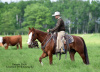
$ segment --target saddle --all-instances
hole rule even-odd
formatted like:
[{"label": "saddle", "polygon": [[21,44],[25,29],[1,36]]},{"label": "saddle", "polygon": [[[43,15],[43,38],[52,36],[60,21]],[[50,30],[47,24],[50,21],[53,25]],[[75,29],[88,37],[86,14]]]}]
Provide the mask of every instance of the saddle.
[{"label": "saddle", "polygon": [[[70,50],[69,44],[73,42],[74,42],[74,40],[72,36],[67,34],[66,32],[65,36],[62,37],[63,40],[64,38],[64,42],[63,47],[64,53],[60,51],[59,60],[61,59],[61,54],[63,54],[61,53],[66,54],[65,59],[67,56],[67,51],[71,51]],[[55,33],[53,35],[53,39],[55,44],[53,45],[55,45],[54,48],[56,52],[56,47],[57,37],[57,33]],[[65,49],[64,45],[67,45],[67,49]],[[57,53],[56,54],[57,56]]]},{"label": "saddle", "polygon": [[[64,37],[64,44],[69,44],[73,42],[74,42],[74,40],[72,36],[73,35],[68,35],[67,32],[63,38],[62,36],[62,40]],[[57,33],[54,33],[53,35],[53,39],[56,46],[57,37]]]},{"label": "saddle", "polygon": [[67,40],[69,44],[73,42],[74,42],[74,40],[72,36],[73,35],[69,35],[66,33],[64,37],[65,39],[66,40]]}]

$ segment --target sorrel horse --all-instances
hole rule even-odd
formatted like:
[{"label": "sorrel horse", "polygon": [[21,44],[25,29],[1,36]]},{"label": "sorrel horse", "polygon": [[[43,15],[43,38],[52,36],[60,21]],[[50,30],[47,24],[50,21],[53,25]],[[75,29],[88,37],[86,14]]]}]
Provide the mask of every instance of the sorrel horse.
[{"label": "sorrel horse", "polygon": [[[69,55],[70,53],[70,58],[73,62],[74,60],[74,56],[76,52],[78,52],[82,59],[85,64],[89,64],[89,62],[87,50],[85,43],[82,37],[76,36],[71,36],[74,38],[74,42],[70,44],[69,43],[70,48]],[[41,47],[45,45],[46,41],[51,37],[51,33],[50,35],[47,36],[49,37],[46,37],[48,33],[40,31],[41,30],[34,29],[32,26],[32,30],[29,26],[29,34],[28,32],[29,38],[27,43],[30,45],[33,40],[34,42],[37,38],[41,43]],[[43,64],[42,61],[42,59],[48,56],[49,56],[49,63],[52,64],[53,54],[55,54],[54,44],[54,40],[52,39],[46,44],[48,45],[46,45],[44,50],[41,48],[43,51],[42,55],[40,56],[39,61],[42,65]],[[65,47],[67,47],[66,44]]]}]

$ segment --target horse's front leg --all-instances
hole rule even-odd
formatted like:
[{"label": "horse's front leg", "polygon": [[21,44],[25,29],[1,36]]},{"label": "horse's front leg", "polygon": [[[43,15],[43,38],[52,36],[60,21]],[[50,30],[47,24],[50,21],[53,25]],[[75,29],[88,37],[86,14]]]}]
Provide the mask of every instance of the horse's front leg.
[{"label": "horse's front leg", "polygon": [[49,63],[52,64],[52,61],[53,55],[49,50],[48,54],[49,58]]},{"label": "horse's front leg", "polygon": [[48,55],[47,54],[43,52],[39,59],[39,61],[41,64],[42,65],[43,65],[42,60],[44,58]]}]

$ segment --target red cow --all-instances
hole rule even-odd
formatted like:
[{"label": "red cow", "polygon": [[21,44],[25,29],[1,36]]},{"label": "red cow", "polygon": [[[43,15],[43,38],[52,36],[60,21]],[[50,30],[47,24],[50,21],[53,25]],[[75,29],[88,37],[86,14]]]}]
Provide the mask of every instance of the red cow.
[{"label": "red cow", "polygon": [[15,46],[16,45],[18,50],[19,46],[17,45],[20,45],[21,50],[22,48],[22,39],[21,35],[16,35],[14,36],[10,36],[0,37],[0,42],[2,46],[2,43],[6,50],[7,48],[8,50],[8,46]]}]

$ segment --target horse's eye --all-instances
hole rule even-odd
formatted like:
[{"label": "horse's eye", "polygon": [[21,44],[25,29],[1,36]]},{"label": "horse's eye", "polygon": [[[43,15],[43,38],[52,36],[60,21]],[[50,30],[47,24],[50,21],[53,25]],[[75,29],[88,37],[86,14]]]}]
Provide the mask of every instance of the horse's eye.
[{"label": "horse's eye", "polygon": [[34,33],[33,36],[35,35]]}]

